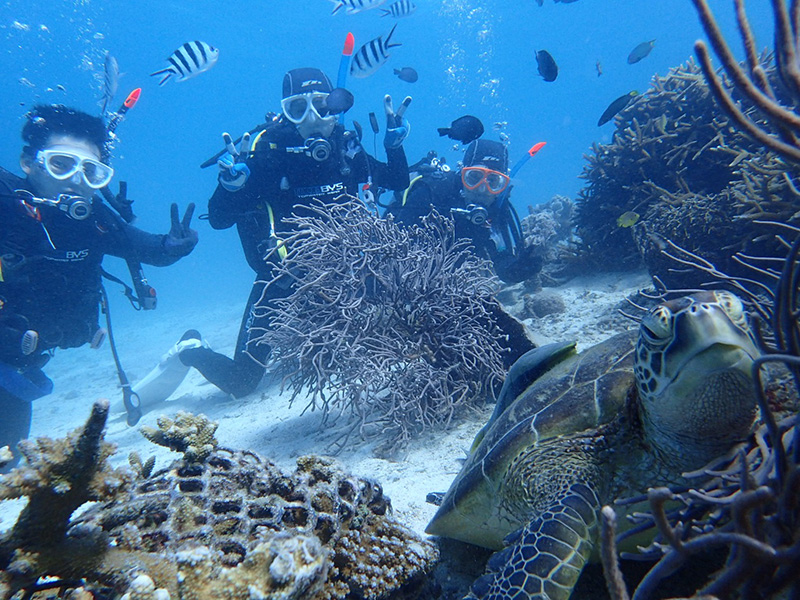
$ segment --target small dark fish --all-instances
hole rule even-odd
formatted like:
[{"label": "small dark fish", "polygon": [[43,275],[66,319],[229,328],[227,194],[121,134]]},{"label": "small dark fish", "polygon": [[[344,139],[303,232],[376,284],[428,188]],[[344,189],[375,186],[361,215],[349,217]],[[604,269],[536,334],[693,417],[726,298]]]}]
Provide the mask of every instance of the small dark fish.
[{"label": "small dark fish", "polygon": [[117,61],[109,52],[106,52],[104,62],[104,84],[102,100],[102,114],[105,114],[109,103],[113,100],[118,88],[119,68]]},{"label": "small dark fish", "polygon": [[354,97],[352,93],[346,89],[342,88],[335,88],[330,93],[326,99],[326,104],[329,114],[339,114],[347,112],[354,105]]},{"label": "small dark fish", "polygon": [[629,54],[627,60],[628,64],[634,64],[640,61],[649,55],[652,50],[656,40],[655,39],[638,44]]},{"label": "small dark fish", "polygon": [[603,69],[600,60],[598,60],[597,59],[595,67],[596,66],[597,75],[598,77],[602,75],[603,73]]},{"label": "small dark fish", "polygon": [[371,128],[374,134],[377,134],[380,130],[376,115],[374,112],[370,112],[369,115],[369,120]]},{"label": "small dark fish", "polygon": [[438,128],[437,130],[440,136],[447,136],[451,139],[459,141],[463,144],[467,144],[479,138],[484,132],[484,127],[482,123],[478,118],[469,115],[465,115],[453,121],[449,128]]},{"label": "small dark fish", "polygon": [[352,62],[350,68],[350,75],[357,78],[365,78],[372,74],[389,59],[388,49],[402,45],[399,43],[391,43],[390,41],[396,28],[396,24],[391,30],[384,41],[383,36],[379,36],[366,43],[355,52],[352,58]]},{"label": "small dark fish", "polygon": [[622,110],[638,95],[638,91],[634,90],[618,98],[612,102],[602,114],[598,122],[598,126],[602,126],[613,118],[618,113]]},{"label": "small dark fish", "polygon": [[410,0],[397,0],[390,5],[387,9],[380,9],[384,13],[380,16],[387,16],[391,15],[392,17],[399,18],[406,17],[412,14],[417,8],[415,4]]},{"label": "small dark fish", "polygon": [[547,83],[555,81],[558,75],[558,67],[552,56],[545,50],[536,51],[536,59],[539,73]]},{"label": "small dark fish", "polygon": [[193,41],[185,43],[171,54],[168,58],[169,66],[164,69],[153,72],[151,76],[164,75],[159,82],[159,86],[163,85],[173,76],[178,81],[186,80],[210,69],[216,64],[219,56],[219,50],[202,41]]},{"label": "small dark fish", "polygon": [[414,68],[410,67],[404,67],[400,69],[394,69],[394,74],[398,76],[398,78],[406,82],[410,83],[414,83],[418,81],[418,74]]}]

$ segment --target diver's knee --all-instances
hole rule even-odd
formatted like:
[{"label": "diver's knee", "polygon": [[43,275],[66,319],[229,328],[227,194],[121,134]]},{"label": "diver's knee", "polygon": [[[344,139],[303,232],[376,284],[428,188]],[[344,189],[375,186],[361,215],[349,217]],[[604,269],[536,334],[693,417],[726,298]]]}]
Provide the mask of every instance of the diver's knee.
[{"label": "diver's knee", "polygon": [[265,371],[259,364],[257,368],[248,368],[246,372],[242,372],[235,382],[232,382],[228,392],[238,399],[251,394],[256,390],[262,379]]}]

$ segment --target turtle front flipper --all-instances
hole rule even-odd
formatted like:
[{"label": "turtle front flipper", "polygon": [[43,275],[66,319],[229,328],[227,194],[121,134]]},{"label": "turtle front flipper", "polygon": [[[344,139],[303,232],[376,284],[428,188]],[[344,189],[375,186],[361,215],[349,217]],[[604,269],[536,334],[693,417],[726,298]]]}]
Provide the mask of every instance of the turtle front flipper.
[{"label": "turtle front flipper", "polygon": [[568,600],[585,564],[591,554],[597,530],[600,501],[592,488],[582,483],[572,485],[543,513],[506,538],[507,547],[490,558],[487,567],[487,573],[474,582],[468,598],[480,600]]}]

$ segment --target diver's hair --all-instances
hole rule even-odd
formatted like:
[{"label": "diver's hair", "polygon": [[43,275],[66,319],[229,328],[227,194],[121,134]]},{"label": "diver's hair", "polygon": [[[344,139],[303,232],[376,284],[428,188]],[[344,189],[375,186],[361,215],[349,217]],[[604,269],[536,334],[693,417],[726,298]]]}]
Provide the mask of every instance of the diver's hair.
[{"label": "diver's hair", "polygon": [[99,118],[61,104],[37,105],[26,115],[27,121],[23,127],[21,135],[24,142],[23,152],[30,157],[35,157],[38,151],[44,148],[53,135],[67,135],[88,141],[97,146],[100,151],[102,160],[107,161],[109,157],[109,136],[105,123]]}]

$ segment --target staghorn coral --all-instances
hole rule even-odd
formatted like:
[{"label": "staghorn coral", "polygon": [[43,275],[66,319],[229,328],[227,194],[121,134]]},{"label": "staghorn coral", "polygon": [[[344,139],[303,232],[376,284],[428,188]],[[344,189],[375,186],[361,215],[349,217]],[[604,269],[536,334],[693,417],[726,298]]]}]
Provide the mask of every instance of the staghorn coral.
[{"label": "staghorn coral", "polygon": [[[672,287],[690,287],[697,284],[691,271],[675,274],[658,258],[665,239],[671,239],[734,274],[739,267],[730,258],[737,251],[774,254],[776,247],[755,220],[767,218],[800,223],[800,194],[797,170],[773,152],[765,149],[736,128],[735,123],[717,104],[699,67],[691,60],[663,77],[655,76],[648,91],[633,102],[616,119],[617,127],[611,144],[594,145],[582,176],[587,182],[577,202],[576,226],[579,239],[578,252],[583,261],[598,269],[615,270],[636,266],[643,256],[648,269]],[[757,106],[742,98],[740,108],[753,122],[766,123],[766,118]],[[632,228],[619,227],[616,219],[629,210],[642,216]],[[762,61],[765,77],[779,90],[776,70],[766,54]],[[722,84],[735,95],[727,81]]]},{"label": "staghorn coral", "polygon": [[273,349],[271,360],[280,366],[294,398],[301,394],[310,396],[310,408],[321,408],[327,418],[334,413],[349,413],[363,438],[383,434],[386,452],[399,448],[416,433],[431,427],[446,427],[464,406],[484,400],[502,378],[504,349],[509,328],[493,295],[496,286],[489,265],[469,251],[466,242],[454,240],[452,220],[433,213],[419,226],[402,228],[367,211],[357,199],[336,204],[314,204],[312,216],[289,219],[298,232],[284,244],[290,249],[268,286],[289,278],[294,281],[293,291],[286,299],[260,303],[259,309],[270,317],[272,326],[261,332],[260,343],[268,343]]},{"label": "staghorn coral", "polygon": [[[316,456],[300,457],[295,472],[287,473],[253,453],[216,447],[201,461],[187,454],[167,467],[150,474],[125,475],[126,486],[113,486],[114,494],[99,495],[113,483],[115,474],[104,466],[110,448],[100,437],[108,404],[99,416],[94,414],[86,428],[99,451],[81,455],[99,461],[81,470],[81,476],[93,481],[94,473],[105,473],[105,484],[88,484],[82,494],[88,500],[114,499],[93,505],[47,537],[25,525],[32,518],[21,519],[0,548],[0,599],[5,600],[18,590],[35,591],[37,578],[47,575],[56,579],[49,587],[76,588],[78,578],[88,591],[108,596],[111,590],[129,600],[244,600],[252,598],[342,600],[355,597],[378,600],[402,593],[412,597],[439,556],[435,547],[391,518],[391,504],[378,483],[348,474],[334,459]],[[43,467],[38,479],[30,476],[30,469],[22,466],[0,480],[11,498],[26,490],[33,499],[53,486],[52,467]],[[47,442],[56,448],[85,448],[84,436]],[[201,418],[186,413],[171,423],[205,423],[205,431],[215,428]],[[68,514],[50,494],[48,504],[36,502],[42,510]]]},{"label": "staghorn coral", "polygon": [[214,435],[218,426],[217,422],[212,422],[204,415],[195,415],[179,410],[174,420],[162,415],[157,419],[158,429],[147,426],[141,427],[141,432],[149,441],[175,451],[182,452],[188,461],[203,461],[216,449],[218,443]]},{"label": "staghorn coral", "polygon": [[132,483],[129,472],[113,469],[106,461],[116,448],[102,439],[109,408],[108,402],[104,400],[94,404],[91,414],[84,427],[69,434],[66,438],[55,440],[45,437],[19,442],[19,449],[27,463],[0,477],[0,500],[27,497],[28,502],[12,529],[0,538],[0,599],[9,596],[22,587],[35,581],[40,574],[58,570],[63,577],[75,576],[75,567],[82,561],[91,565],[101,554],[106,541],[96,528],[70,528],[70,518],[74,511],[86,502],[109,500],[125,493]]}]

